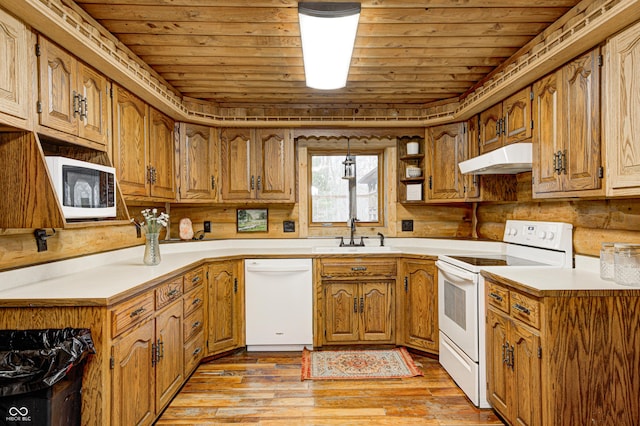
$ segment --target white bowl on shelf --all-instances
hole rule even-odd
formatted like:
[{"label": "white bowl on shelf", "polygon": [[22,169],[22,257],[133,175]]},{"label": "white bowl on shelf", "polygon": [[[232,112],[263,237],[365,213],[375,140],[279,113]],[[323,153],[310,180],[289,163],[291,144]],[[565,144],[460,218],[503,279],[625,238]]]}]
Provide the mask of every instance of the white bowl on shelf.
[{"label": "white bowl on shelf", "polygon": [[405,171],[406,171],[406,177],[409,178],[416,178],[421,176],[422,174],[422,169],[416,166],[408,166]]}]

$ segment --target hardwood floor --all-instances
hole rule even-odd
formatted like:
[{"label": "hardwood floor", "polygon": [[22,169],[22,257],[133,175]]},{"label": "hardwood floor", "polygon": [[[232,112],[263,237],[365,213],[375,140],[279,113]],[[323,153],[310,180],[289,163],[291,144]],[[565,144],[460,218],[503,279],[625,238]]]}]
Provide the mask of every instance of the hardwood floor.
[{"label": "hardwood floor", "polygon": [[229,423],[251,425],[484,425],[503,425],[492,410],[479,410],[472,405],[436,360],[413,353],[413,359],[426,375],[407,379],[301,381],[301,352],[241,352],[200,365],[157,422],[156,425],[205,425]]}]

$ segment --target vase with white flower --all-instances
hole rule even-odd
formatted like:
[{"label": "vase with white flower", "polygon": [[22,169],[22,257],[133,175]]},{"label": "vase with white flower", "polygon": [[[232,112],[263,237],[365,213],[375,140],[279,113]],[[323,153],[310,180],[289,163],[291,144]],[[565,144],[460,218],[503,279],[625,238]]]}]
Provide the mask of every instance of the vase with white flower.
[{"label": "vase with white flower", "polygon": [[162,228],[168,226],[169,215],[163,212],[158,215],[158,209],[144,209],[141,212],[145,220],[141,225],[141,227],[144,231],[146,240],[144,256],[143,260],[146,265],[156,265],[160,263],[161,259],[159,247],[159,234]]}]

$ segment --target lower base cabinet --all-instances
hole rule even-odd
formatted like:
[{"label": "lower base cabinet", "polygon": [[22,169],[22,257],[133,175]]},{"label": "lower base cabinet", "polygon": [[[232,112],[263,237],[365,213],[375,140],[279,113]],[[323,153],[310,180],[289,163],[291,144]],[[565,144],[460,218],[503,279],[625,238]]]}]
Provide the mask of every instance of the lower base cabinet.
[{"label": "lower base cabinet", "polygon": [[207,355],[213,355],[238,348],[244,345],[244,329],[242,325],[244,321],[244,297],[242,273],[242,261],[232,260],[209,263],[207,274],[208,279],[207,296],[208,315],[207,322]]},{"label": "lower base cabinet", "polygon": [[439,349],[438,298],[437,271],[434,260],[420,259],[404,259],[399,262],[399,272],[398,307],[398,323],[397,328],[402,331],[398,338],[399,342],[406,346],[430,353],[437,354]]}]

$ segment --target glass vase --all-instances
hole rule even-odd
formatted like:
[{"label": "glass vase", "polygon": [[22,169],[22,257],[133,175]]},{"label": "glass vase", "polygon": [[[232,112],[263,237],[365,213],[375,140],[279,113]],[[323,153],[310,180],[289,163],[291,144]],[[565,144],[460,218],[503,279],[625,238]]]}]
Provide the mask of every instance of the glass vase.
[{"label": "glass vase", "polygon": [[146,242],[145,243],[145,249],[144,256],[143,260],[146,265],[156,265],[160,263],[161,259],[159,247],[159,233],[145,233]]}]

